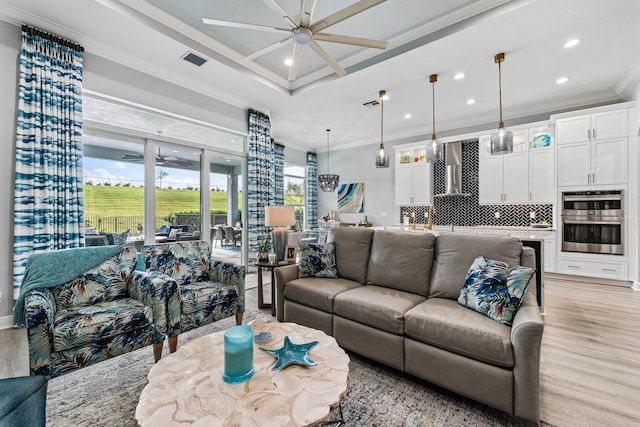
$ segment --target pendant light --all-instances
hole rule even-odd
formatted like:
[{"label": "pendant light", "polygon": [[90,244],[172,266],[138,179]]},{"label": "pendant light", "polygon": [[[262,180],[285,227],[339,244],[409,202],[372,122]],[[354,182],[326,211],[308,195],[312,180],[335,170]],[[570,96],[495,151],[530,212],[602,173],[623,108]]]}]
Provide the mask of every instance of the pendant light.
[{"label": "pendant light", "polygon": [[437,82],[437,74],[433,74],[429,76],[429,81],[432,85],[432,110],[433,114],[432,119],[433,126],[432,131],[432,139],[430,143],[427,148],[427,161],[434,162],[443,161],[443,144],[437,139],[435,129],[435,82]]},{"label": "pendant light", "polygon": [[510,131],[504,128],[504,124],[502,116],[502,101],[501,78],[501,64],[505,58],[505,53],[500,53],[494,56],[494,62],[498,64],[499,70],[499,88],[500,110],[500,119],[498,127],[498,130],[491,135],[491,154],[494,155],[508,154],[513,152],[513,133]]},{"label": "pendant light", "polygon": [[329,174],[329,137],[330,129],[327,129],[327,174],[323,174],[318,176],[318,184],[322,191],[327,192],[333,192],[336,188],[339,182],[339,175]]},{"label": "pendant light", "polygon": [[381,140],[379,149],[376,152],[376,158],[375,162],[376,168],[389,168],[389,157],[387,152],[384,147],[383,125],[384,121],[384,99],[386,95],[386,91],[384,90],[379,91],[379,95],[381,102]]}]

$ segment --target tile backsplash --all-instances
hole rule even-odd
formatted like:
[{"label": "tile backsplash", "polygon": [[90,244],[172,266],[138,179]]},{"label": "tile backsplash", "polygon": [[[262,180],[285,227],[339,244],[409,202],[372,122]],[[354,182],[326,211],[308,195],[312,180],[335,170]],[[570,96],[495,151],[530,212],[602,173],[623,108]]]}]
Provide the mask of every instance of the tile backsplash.
[{"label": "tile backsplash", "polygon": [[[552,225],[553,215],[553,205],[549,204],[519,205],[479,205],[479,185],[478,181],[479,171],[478,140],[472,140],[462,143],[462,192],[472,194],[468,197],[433,197],[436,213],[433,218],[433,223],[437,225],[445,225],[454,224],[458,226],[473,226],[480,225],[503,226],[528,226],[533,222],[538,222],[545,220]],[[446,161],[434,163],[434,179],[433,194],[440,194],[445,193]],[[398,213],[400,224],[403,220],[403,212],[414,212],[418,223],[426,223],[425,214],[428,210],[428,206],[401,206]],[[530,219],[530,212],[535,212],[535,220]],[[495,217],[496,212],[500,212],[500,218]]]}]

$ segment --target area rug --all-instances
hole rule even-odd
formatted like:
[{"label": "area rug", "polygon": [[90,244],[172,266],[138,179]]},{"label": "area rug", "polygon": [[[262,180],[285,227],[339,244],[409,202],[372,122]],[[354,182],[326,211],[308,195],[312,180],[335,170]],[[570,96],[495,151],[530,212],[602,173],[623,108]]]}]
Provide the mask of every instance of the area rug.
[{"label": "area rug", "polygon": [[[341,404],[346,426],[523,426],[523,422],[512,416],[459,396],[420,380],[350,353],[351,360],[347,395]],[[152,346],[144,348],[50,380],[47,395],[47,427],[93,426],[136,426],[135,410],[140,394],[147,383],[146,376],[153,363]],[[228,318],[180,335],[180,343],[233,326],[235,318]],[[255,309],[249,309],[245,314],[243,323],[268,322],[275,319]],[[339,417],[339,411],[333,410],[332,418]],[[169,353],[165,343],[164,356]]]}]

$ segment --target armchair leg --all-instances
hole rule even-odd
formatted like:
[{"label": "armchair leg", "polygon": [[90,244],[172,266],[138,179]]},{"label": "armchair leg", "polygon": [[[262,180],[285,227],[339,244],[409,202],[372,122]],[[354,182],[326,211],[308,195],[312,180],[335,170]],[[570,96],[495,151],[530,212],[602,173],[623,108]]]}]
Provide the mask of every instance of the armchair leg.
[{"label": "armchair leg", "polygon": [[178,336],[174,336],[176,337],[170,337],[168,338],[170,353],[174,353],[177,349]]},{"label": "armchair leg", "polygon": [[243,314],[244,313],[240,312],[235,315],[236,319],[236,325],[242,325],[243,315]]},{"label": "armchair leg", "polygon": [[154,348],[153,347],[154,355],[154,362],[156,363],[160,360],[162,356],[163,346],[164,342],[158,342],[160,343],[155,343],[153,344]]}]

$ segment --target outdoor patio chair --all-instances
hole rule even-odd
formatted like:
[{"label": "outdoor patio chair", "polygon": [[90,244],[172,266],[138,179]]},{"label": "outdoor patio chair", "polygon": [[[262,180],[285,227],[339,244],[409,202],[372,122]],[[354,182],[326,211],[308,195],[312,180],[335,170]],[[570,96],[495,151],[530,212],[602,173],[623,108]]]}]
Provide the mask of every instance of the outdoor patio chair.
[{"label": "outdoor patio chair", "polygon": [[237,235],[236,231],[233,227],[229,226],[225,226],[223,227],[224,233],[224,241],[227,243],[233,245],[231,246],[236,246],[237,239]]},{"label": "outdoor patio chair", "polygon": [[221,241],[221,247],[224,243],[224,231],[222,227],[223,226],[217,225],[212,228],[211,233],[211,237],[212,243],[214,247],[217,247],[217,241]]}]

